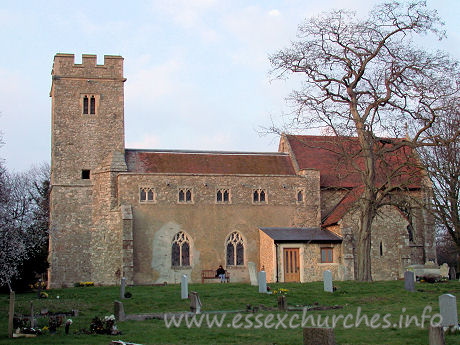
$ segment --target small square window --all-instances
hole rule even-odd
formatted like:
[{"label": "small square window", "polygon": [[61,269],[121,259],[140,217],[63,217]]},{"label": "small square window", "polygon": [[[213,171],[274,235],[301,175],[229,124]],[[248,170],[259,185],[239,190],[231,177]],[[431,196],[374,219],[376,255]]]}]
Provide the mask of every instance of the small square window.
[{"label": "small square window", "polygon": [[82,170],[81,177],[83,179],[90,179],[90,170]]}]

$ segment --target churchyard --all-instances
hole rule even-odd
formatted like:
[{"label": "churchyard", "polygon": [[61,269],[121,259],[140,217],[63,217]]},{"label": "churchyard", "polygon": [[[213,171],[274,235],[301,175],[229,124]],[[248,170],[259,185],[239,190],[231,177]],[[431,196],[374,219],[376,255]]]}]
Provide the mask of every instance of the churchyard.
[{"label": "churchyard", "polygon": [[[99,335],[85,334],[82,329],[89,330],[92,319],[97,316],[102,319],[114,313],[114,300],[123,301],[124,310],[127,315],[138,314],[160,314],[164,312],[190,312],[190,300],[181,298],[181,285],[149,286],[127,286],[125,291],[131,294],[130,298],[120,299],[120,286],[106,287],[81,287],[47,290],[48,298],[37,300],[37,293],[16,294],[15,314],[29,315],[32,300],[38,327],[48,326],[47,319],[38,315],[43,311],[54,313],[70,313],[63,319],[63,324],[52,336],[45,327],[45,334],[34,338],[8,339],[8,294],[1,295],[0,314],[0,344],[100,344],[109,345],[113,339],[141,344],[303,344],[302,327],[290,328],[289,320],[294,320],[293,325],[300,323],[303,317],[301,309],[306,306],[310,309],[305,314],[316,322],[319,316],[323,324],[328,316],[330,325],[333,315],[354,316],[344,325],[343,318],[338,321],[334,331],[337,344],[428,344],[428,327],[431,316],[439,312],[439,296],[446,294],[460,297],[460,282],[454,281],[430,284],[415,282],[415,291],[408,291],[403,280],[367,283],[348,281],[333,282],[333,292],[329,292],[331,286],[322,282],[269,284],[271,294],[259,292],[260,286],[232,283],[226,284],[212,283],[188,285],[188,292],[197,291],[202,304],[203,322],[201,328],[195,326],[188,328],[183,321],[179,328],[172,324],[167,328],[163,319],[130,320],[116,323],[122,335]],[[355,327],[358,307],[361,317],[366,314],[370,322],[373,315],[380,314],[380,327],[366,327],[364,318],[359,327]],[[431,307],[423,329],[412,321],[409,327],[405,327],[407,317],[416,316],[419,322],[426,307]],[[211,319],[214,315],[219,319],[226,317],[220,329],[215,323],[211,329],[206,324],[206,316]],[[446,344],[460,344],[460,332],[446,334]],[[278,297],[283,297],[287,303],[287,312],[278,309]],[[68,335],[65,334],[65,321],[68,317],[72,319]],[[76,316],[71,316],[71,311],[78,311]],[[270,328],[260,326],[265,321]],[[456,302],[458,311],[460,298]],[[218,313],[208,314],[210,310]],[[387,322],[383,317],[388,314]]]}]

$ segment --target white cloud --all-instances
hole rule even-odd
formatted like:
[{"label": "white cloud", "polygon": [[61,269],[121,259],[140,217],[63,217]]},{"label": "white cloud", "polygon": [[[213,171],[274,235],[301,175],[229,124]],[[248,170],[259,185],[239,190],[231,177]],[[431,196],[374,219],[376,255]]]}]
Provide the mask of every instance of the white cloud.
[{"label": "white cloud", "polygon": [[268,14],[270,16],[275,16],[273,17],[279,16],[281,15],[280,11],[276,9],[273,9],[269,11]]}]

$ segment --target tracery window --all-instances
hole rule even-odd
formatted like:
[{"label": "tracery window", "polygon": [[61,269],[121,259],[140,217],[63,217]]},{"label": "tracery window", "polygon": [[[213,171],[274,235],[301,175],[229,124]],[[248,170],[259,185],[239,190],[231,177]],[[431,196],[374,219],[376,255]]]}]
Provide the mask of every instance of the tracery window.
[{"label": "tracery window", "polygon": [[181,203],[193,203],[193,198],[192,189],[188,188],[180,188],[178,194],[178,202]]},{"label": "tracery window", "polygon": [[235,231],[229,235],[226,241],[226,256],[227,266],[238,265],[236,266],[244,265],[244,242],[242,237],[240,233]]},{"label": "tracery window", "polygon": [[219,203],[230,203],[230,190],[228,189],[218,189],[216,193],[216,202]]},{"label": "tracery window", "polygon": [[139,201],[143,203],[144,202],[155,202],[156,200],[155,190],[153,188],[149,187],[140,187],[139,192]]},{"label": "tracery window", "polygon": [[181,231],[174,236],[172,243],[172,254],[171,258],[172,262],[172,266],[175,267],[190,266],[190,241],[188,237],[185,233]]},{"label": "tracery window", "polygon": [[267,192],[263,189],[258,189],[253,191],[253,203],[267,203]]}]

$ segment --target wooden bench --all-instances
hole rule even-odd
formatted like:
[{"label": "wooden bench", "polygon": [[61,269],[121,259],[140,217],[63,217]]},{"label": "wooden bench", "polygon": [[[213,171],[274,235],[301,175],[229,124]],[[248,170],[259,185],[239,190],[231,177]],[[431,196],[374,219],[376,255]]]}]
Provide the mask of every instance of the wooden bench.
[{"label": "wooden bench", "polygon": [[[204,280],[207,279],[220,279],[220,277],[216,277],[216,271],[214,270],[202,270],[201,272],[201,276],[202,284],[204,284]],[[230,280],[230,274],[227,270],[225,274],[225,280],[226,280],[228,284]]]}]

